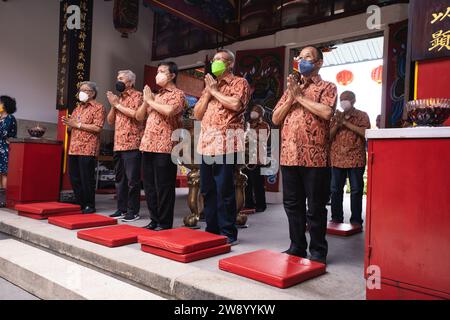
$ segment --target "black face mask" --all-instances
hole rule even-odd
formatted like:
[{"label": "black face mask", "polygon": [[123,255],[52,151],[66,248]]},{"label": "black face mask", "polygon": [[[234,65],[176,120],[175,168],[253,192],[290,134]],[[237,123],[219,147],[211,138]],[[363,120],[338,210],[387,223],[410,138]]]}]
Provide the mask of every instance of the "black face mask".
[{"label": "black face mask", "polygon": [[121,81],[117,81],[116,84],[116,90],[121,93],[125,91],[126,87],[125,83]]}]

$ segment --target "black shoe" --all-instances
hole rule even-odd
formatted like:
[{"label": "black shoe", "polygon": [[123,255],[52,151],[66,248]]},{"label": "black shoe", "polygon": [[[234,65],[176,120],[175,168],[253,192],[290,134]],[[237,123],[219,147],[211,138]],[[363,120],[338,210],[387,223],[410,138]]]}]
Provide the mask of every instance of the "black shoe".
[{"label": "black shoe", "polygon": [[317,262],[324,264],[328,264],[326,262],[326,257],[318,256],[311,256],[309,259],[309,260]]},{"label": "black shoe", "polygon": [[229,246],[234,246],[240,244],[240,241],[237,239],[233,240],[235,239],[232,239],[228,238],[227,240],[227,244],[231,245]]},{"label": "black shoe", "polygon": [[109,217],[117,219],[121,219],[125,217],[126,215],[126,211],[125,213],[119,210],[118,210],[113,214],[109,215]]},{"label": "black shoe", "polygon": [[156,222],[152,221],[147,225],[143,227],[143,228],[151,230],[156,230],[154,229],[158,228],[158,224]]},{"label": "black shoe", "polygon": [[255,211],[258,213],[263,212],[266,210],[266,207],[257,207]]},{"label": "black shoe", "polygon": [[330,222],[330,223],[341,224],[343,223],[343,220],[335,220],[331,219]]},{"label": "black shoe", "polygon": [[290,249],[287,250],[282,252],[283,253],[285,253],[289,255],[298,257],[302,258],[306,258],[306,254],[303,254]]},{"label": "black shoe", "polygon": [[140,216],[137,214],[130,214],[128,212],[122,220],[124,222],[132,222],[136,221],[140,219]]},{"label": "black shoe", "polygon": [[172,228],[161,227],[163,226],[158,226],[153,230],[155,231],[159,231],[168,230]]},{"label": "black shoe", "polygon": [[96,209],[95,208],[87,207],[81,211],[84,214],[91,214],[96,212]]}]

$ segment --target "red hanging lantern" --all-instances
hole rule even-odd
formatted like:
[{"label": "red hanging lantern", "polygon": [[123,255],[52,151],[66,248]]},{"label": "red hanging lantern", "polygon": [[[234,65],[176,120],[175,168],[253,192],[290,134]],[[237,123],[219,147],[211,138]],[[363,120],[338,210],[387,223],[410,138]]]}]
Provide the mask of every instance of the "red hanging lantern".
[{"label": "red hanging lantern", "polygon": [[339,85],[344,86],[346,86],[353,82],[354,76],[352,72],[348,70],[344,70],[342,71],[341,71],[337,74],[336,79]]},{"label": "red hanging lantern", "polygon": [[380,84],[382,83],[383,71],[383,67],[381,64],[380,66],[372,70],[371,76],[372,80]]},{"label": "red hanging lantern", "polygon": [[138,28],[139,14],[139,0],[115,0],[114,3],[113,17],[115,29],[121,33],[123,38],[128,38],[128,34],[136,32]]}]

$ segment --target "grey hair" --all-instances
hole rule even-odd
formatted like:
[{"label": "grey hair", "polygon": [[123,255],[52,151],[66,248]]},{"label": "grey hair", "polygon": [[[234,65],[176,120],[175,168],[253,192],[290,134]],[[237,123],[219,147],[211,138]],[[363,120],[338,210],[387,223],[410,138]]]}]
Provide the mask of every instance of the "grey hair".
[{"label": "grey hair", "polygon": [[231,50],[225,49],[220,49],[215,53],[226,53],[229,57],[229,59],[233,62],[235,62],[235,55]]},{"label": "grey hair", "polygon": [[130,70],[120,70],[122,71],[118,71],[118,75],[122,74],[126,76],[127,77],[130,82],[131,80],[132,85],[135,85],[136,79],[136,74]]},{"label": "grey hair", "polygon": [[97,96],[98,92],[98,88],[96,83],[91,81],[84,81],[80,83],[79,87],[81,88],[81,86],[86,85],[92,90],[96,93],[95,94],[93,98],[95,99]]}]

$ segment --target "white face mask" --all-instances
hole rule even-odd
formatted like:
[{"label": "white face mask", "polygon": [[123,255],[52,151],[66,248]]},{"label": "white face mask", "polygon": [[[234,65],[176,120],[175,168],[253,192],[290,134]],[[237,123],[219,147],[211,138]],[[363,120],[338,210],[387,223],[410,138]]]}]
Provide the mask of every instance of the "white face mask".
[{"label": "white face mask", "polygon": [[259,113],[254,111],[253,110],[250,114],[250,118],[253,120],[255,120],[259,118]]},{"label": "white face mask", "polygon": [[342,100],[340,103],[341,108],[345,111],[349,111],[352,107],[352,105],[351,101],[346,100]]},{"label": "white face mask", "polygon": [[89,95],[86,93],[82,91],[79,94],[78,98],[79,100],[80,101],[84,103],[88,101],[89,99]]},{"label": "white face mask", "polygon": [[158,86],[163,87],[167,84],[168,80],[168,78],[166,74],[162,73],[158,73],[155,79]]}]

